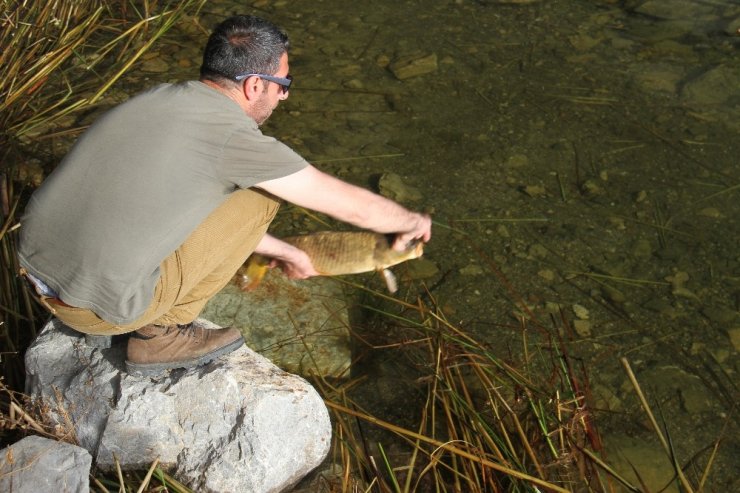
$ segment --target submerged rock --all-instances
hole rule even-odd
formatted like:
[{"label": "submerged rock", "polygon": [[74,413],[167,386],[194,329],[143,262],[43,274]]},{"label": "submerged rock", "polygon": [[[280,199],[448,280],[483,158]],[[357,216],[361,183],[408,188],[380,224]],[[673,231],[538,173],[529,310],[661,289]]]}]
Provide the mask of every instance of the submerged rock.
[{"label": "submerged rock", "polygon": [[421,192],[416,188],[405,183],[399,175],[389,172],[381,175],[379,179],[378,186],[380,194],[393,200],[402,203],[416,202],[423,198]]},{"label": "submerged rock", "polygon": [[389,63],[389,68],[395,77],[400,80],[403,80],[437,71],[438,67],[437,55],[435,53],[429,54],[420,54],[419,53],[399,57]]},{"label": "submerged rock", "polygon": [[740,68],[729,65],[719,65],[712,68],[693,79],[685,82],[681,92],[682,98],[690,103],[699,104],[722,104],[737,96],[737,88],[740,87]]},{"label": "submerged rock", "polygon": [[210,300],[203,311],[202,316],[222,326],[232,326],[240,329],[248,346],[252,348],[284,370],[301,375],[316,375],[339,377],[345,374],[351,362],[351,349],[347,303],[340,284],[329,279],[320,277],[301,281],[290,280],[280,272],[269,270],[258,287],[252,291],[243,291],[233,284],[228,285]]}]

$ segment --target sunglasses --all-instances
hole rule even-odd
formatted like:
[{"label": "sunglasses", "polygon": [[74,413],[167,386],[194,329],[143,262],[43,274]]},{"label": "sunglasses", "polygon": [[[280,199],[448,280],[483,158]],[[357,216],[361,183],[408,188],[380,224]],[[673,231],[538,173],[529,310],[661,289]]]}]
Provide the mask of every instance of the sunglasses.
[{"label": "sunglasses", "polygon": [[254,73],[250,73],[246,74],[238,75],[234,78],[238,81],[242,81],[250,77],[255,76],[268,81],[273,82],[279,85],[283,93],[287,93],[288,92],[293,81],[293,77],[289,74],[284,78],[272,76],[264,74]]}]

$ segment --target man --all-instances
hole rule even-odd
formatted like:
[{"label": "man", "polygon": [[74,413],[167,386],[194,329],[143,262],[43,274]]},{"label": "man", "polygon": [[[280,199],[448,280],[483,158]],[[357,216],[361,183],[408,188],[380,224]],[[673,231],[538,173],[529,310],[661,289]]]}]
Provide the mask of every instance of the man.
[{"label": "man", "polygon": [[65,158],[31,198],[21,222],[20,263],[42,302],[65,324],[86,334],[107,336],[130,332],[126,362],[129,372],[153,373],[168,369],[194,367],[234,350],[244,342],[238,330],[231,328],[207,330],[194,322],[207,301],[225,286],[252,251],[274,258],[289,278],[302,279],[317,275],[306,253],[265,233],[283,199],[365,229],[396,234],[394,248],[402,249],[409,241],[431,239],[431,219],[426,215],[412,212],[385,198],[322,173],[282,143],[261,133],[258,128],[289,93],[288,37],[275,26],[254,16],[234,16],[217,25],[205,48],[200,80],[159,86],[134,97],[105,114],[81,136]]}]

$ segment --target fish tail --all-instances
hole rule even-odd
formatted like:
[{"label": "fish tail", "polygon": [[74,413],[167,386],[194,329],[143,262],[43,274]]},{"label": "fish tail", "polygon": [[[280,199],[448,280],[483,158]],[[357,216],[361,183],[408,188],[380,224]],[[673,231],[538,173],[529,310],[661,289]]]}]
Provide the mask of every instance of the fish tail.
[{"label": "fish tail", "polygon": [[253,291],[259,286],[267,271],[269,269],[270,259],[258,254],[253,254],[246,260],[246,269],[238,283],[240,289],[244,291]]}]

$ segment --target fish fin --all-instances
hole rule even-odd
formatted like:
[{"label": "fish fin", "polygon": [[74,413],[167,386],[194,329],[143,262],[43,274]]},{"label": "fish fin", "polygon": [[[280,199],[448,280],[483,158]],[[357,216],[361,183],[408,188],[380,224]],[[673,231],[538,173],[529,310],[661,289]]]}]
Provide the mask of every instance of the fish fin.
[{"label": "fish fin", "polygon": [[394,293],[398,291],[398,286],[396,278],[394,274],[388,269],[381,269],[381,273],[386,283],[388,289],[390,293]]},{"label": "fish fin", "polygon": [[270,259],[258,254],[253,254],[247,259],[245,272],[242,275],[238,282],[239,288],[244,291],[253,291],[259,286],[267,271],[269,269]]}]

